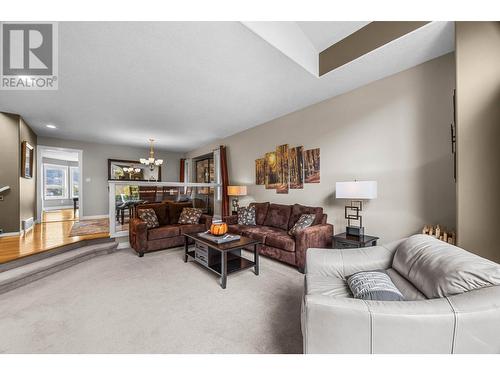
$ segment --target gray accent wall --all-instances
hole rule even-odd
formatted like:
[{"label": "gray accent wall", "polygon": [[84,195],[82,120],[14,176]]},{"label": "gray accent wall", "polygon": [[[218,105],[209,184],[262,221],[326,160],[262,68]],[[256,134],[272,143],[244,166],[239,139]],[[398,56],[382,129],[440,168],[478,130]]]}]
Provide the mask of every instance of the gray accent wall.
[{"label": "gray accent wall", "polygon": [[[37,136],[21,116],[19,119],[19,145],[24,141],[28,141],[31,145],[35,147],[33,151],[33,178],[27,178],[19,177],[20,185],[20,221],[32,218],[36,220],[36,178],[38,178],[37,167],[37,152],[36,148],[37,144]],[[21,170],[21,148],[19,148],[20,152],[19,161],[19,174]]]},{"label": "gray accent wall", "polygon": [[[0,228],[5,233],[12,233],[19,232],[21,228],[21,221],[27,219],[36,217],[36,178],[37,174],[36,165],[36,156],[37,136],[20,115],[0,112],[0,187],[9,185],[11,190],[1,193],[4,199],[0,201]],[[21,177],[21,142],[28,141],[31,145],[35,147],[33,165],[33,177],[28,179]]]},{"label": "gray accent wall", "polygon": [[[143,148],[68,140],[55,138],[39,137],[38,144],[46,146],[68,148],[83,150],[83,169],[82,184],[83,216],[108,215],[108,183],[107,179],[108,170],[107,159],[137,160],[148,155],[149,147],[146,140]],[[159,158],[164,159],[164,166],[162,166],[162,181],[179,181],[179,160],[183,157],[183,153],[176,153],[157,150],[154,154]]]},{"label": "gray accent wall", "polygon": [[0,228],[4,233],[13,232],[18,232],[20,228],[19,221],[19,172],[20,168],[19,119],[19,115],[4,113],[0,113],[0,187],[6,186],[10,186],[10,190],[6,192],[0,193],[4,197],[0,204]]},{"label": "gray accent wall", "polygon": [[[456,198],[450,138],[450,125],[453,119],[452,97],[455,86],[455,61],[452,53],[415,67],[287,115],[189,152],[187,158],[205,154],[218,145],[227,145],[230,185],[248,185],[248,196],[240,199],[242,206],[251,201],[267,201],[286,204],[300,203],[305,205],[322,206],[328,215],[328,221],[334,225],[336,233],[345,232],[344,206],[347,201],[335,199],[335,185],[336,181],[361,180],[378,180],[378,199],[365,202],[362,214],[367,234],[381,237],[383,243],[420,232],[424,224],[441,224],[454,229],[456,224]],[[305,184],[302,190],[290,189],[288,194],[279,194],[260,185],[255,186],[255,161],[282,144],[297,146],[303,145],[305,149],[320,148],[321,172],[321,184]]]}]

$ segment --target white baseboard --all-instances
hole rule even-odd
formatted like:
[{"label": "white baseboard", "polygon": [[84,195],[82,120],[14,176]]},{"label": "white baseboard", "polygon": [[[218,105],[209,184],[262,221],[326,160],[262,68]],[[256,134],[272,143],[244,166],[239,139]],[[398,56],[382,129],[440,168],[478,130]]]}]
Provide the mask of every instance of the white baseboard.
[{"label": "white baseboard", "polygon": [[21,231],[17,232],[8,232],[0,234],[0,237],[6,237],[15,236],[19,236],[23,234],[24,232],[25,231]]},{"label": "white baseboard", "polygon": [[43,210],[46,211],[55,211],[65,209],[72,209],[75,207],[71,205],[72,206],[66,205],[68,206],[58,206],[44,207]]},{"label": "white baseboard", "polygon": [[33,217],[31,217],[21,221],[21,227],[23,228],[22,230],[26,233],[33,229],[35,224],[35,221]]},{"label": "white baseboard", "polygon": [[83,216],[78,219],[82,220],[86,220],[99,219],[107,218],[110,216],[108,215],[93,215],[91,216]]}]

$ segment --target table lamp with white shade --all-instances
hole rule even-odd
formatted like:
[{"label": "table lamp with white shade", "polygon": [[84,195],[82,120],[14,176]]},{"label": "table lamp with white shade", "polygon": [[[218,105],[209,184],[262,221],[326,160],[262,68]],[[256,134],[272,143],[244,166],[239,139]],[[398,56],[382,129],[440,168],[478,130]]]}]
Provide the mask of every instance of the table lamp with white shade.
[{"label": "table lamp with white shade", "polygon": [[[362,209],[362,200],[369,199],[373,199],[377,198],[377,181],[348,181],[344,182],[336,182],[336,199],[347,199],[351,200],[350,205],[345,205],[345,218],[349,221],[346,230],[347,235],[358,236],[364,236],[364,228],[362,225],[362,217],[359,213]],[[359,221],[359,226],[351,225],[351,220],[355,221]]]}]

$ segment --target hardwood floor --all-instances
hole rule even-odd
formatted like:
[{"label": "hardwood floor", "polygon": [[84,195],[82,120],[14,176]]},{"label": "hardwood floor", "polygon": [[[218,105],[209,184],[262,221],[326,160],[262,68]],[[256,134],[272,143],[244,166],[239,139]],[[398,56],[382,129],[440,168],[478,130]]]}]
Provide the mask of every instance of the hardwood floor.
[{"label": "hardwood floor", "polygon": [[100,238],[108,238],[110,233],[102,233],[89,235],[69,237],[74,220],[65,220],[67,221],[48,222],[39,224],[35,224],[34,228],[25,235],[21,236],[0,237],[0,263],[4,263],[13,260],[38,253],[69,244],[85,240]]},{"label": "hardwood floor", "polygon": [[65,209],[50,211],[44,211],[42,214],[42,222],[53,222],[57,221],[78,220],[79,216],[78,210],[77,208],[76,212],[71,208],[67,209]]}]

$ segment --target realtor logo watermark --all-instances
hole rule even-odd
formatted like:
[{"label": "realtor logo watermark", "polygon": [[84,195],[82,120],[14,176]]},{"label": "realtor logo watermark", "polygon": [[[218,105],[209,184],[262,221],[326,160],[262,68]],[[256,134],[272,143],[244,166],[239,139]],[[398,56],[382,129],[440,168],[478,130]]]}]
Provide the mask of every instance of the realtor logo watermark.
[{"label": "realtor logo watermark", "polygon": [[58,90],[58,32],[57,23],[51,22],[30,23],[26,22],[0,22],[0,29],[0,89],[5,90]]}]

